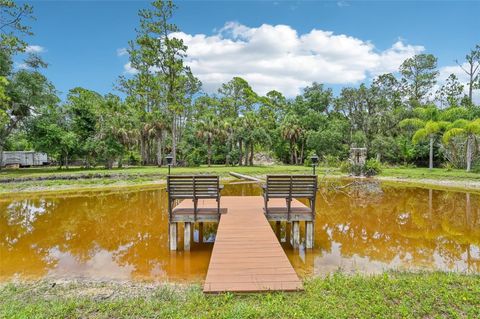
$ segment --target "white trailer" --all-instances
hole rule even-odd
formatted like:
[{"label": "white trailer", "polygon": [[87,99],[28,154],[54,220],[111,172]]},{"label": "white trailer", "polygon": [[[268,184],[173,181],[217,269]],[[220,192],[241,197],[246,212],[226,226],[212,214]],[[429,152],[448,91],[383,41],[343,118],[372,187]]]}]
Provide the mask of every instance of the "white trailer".
[{"label": "white trailer", "polygon": [[18,166],[22,167],[37,166],[41,166],[49,164],[47,154],[38,152],[30,151],[4,151],[2,157],[3,159],[1,165],[4,166]]}]

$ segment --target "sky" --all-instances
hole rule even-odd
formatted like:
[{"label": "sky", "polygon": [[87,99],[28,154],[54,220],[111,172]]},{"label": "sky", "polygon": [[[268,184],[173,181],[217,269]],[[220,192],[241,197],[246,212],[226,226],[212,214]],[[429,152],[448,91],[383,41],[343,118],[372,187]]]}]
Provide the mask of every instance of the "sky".
[{"label": "sky", "polygon": [[[437,57],[441,83],[451,73],[455,73],[463,82],[467,79],[455,61],[463,62],[466,53],[480,42],[480,17],[480,1],[276,1],[178,1],[173,21],[182,31],[175,36],[183,39],[189,48],[187,62],[196,76],[202,81],[204,92],[214,93],[221,84],[236,76],[244,77],[258,93],[263,94],[274,88],[291,98],[314,81],[324,83],[338,92],[343,87],[371,81],[376,75],[396,71],[403,60],[419,53],[432,53]],[[37,20],[31,23],[35,35],[28,39],[30,51],[40,54],[49,66],[44,72],[64,98],[70,89],[80,86],[104,94],[116,91],[115,84],[120,75],[129,76],[135,72],[129,65],[125,50],[129,40],[135,39],[135,29],[139,24],[138,9],[150,7],[147,1],[31,1]],[[23,63],[18,59],[16,66],[21,69]]]}]

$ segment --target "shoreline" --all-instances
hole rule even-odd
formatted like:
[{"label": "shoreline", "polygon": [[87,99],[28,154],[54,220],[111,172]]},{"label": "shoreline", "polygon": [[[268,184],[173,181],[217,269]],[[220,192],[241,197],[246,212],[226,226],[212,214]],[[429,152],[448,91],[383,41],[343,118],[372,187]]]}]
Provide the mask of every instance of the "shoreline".
[{"label": "shoreline", "polygon": [[[24,196],[32,196],[51,193],[66,195],[73,193],[77,194],[97,191],[102,192],[131,191],[142,189],[157,189],[166,184],[166,179],[161,179],[141,181],[133,179],[129,181],[128,177],[119,179],[102,178],[94,179],[77,179],[74,184],[43,185],[44,181],[34,185],[25,185],[26,182],[20,181],[11,181],[5,184],[0,184],[0,193],[2,199],[14,197],[19,195]],[[472,180],[444,180],[424,178],[410,178],[390,176],[377,176],[368,178],[361,178],[361,180],[376,181],[386,184],[410,187],[432,188],[438,190],[476,192],[480,192],[480,181]],[[319,179],[335,180],[346,179],[359,179],[345,175],[319,175]],[[236,181],[248,183],[255,183],[255,181],[246,181],[232,177],[225,176],[221,176],[221,182],[228,182]],[[262,179],[265,175],[251,175],[254,177]],[[7,185],[7,187],[1,188],[2,185]]]}]

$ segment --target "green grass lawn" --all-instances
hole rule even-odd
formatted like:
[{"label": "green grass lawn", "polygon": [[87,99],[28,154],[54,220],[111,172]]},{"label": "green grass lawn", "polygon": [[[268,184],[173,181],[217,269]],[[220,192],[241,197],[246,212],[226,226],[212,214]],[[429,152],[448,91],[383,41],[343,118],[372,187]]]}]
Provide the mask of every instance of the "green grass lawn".
[{"label": "green grass lawn", "polygon": [[[6,170],[0,170],[0,178],[11,178],[50,176],[75,175],[92,175],[96,174],[107,175],[150,175],[155,174],[161,176],[165,176],[168,172],[168,167],[159,167],[149,166],[145,167],[137,166],[139,167],[119,168],[108,170],[101,167],[89,169],[83,169],[78,167],[60,170],[54,167],[40,168],[29,168]],[[213,165],[210,167],[204,165],[197,167],[174,167],[170,170],[172,174],[185,174],[208,173],[218,174],[222,176],[228,176],[229,171],[234,171],[239,173],[255,175],[260,175],[280,173],[310,172],[312,168],[304,166],[283,165],[261,166],[237,166]]]},{"label": "green grass lawn", "polygon": [[453,169],[449,170],[442,168],[435,168],[431,170],[427,168],[384,168],[379,176],[392,177],[404,178],[413,179],[428,179],[441,180],[468,181],[480,181],[480,173],[468,172],[462,169]]},{"label": "green grass lawn", "polygon": [[480,276],[445,273],[388,273],[372,276],[357,275],[353,276],[338,273],[323,279],[319,278],[308,280],[305,285],[305,292],[295,293],[273,293],[236,295],[232,294],[204,295],[198,285],[175,288],[163,286],[144,288],[137,285],[104,283],[94,284],[59,284],[53,287],[51,281],[34,284],[7,284],[0,287],[0,317],[5,318],[197,318],[372,318],[480,318]]}]

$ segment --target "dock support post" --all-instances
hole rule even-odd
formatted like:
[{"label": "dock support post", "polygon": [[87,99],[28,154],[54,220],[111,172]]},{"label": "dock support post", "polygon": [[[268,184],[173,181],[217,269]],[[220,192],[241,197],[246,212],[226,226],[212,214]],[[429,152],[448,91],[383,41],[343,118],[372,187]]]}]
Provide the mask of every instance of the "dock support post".
[{"label": "dock support post", "polygon": [[191,242],[191,223],[189,222],[185,222],[184,225],[184,249],[185,251],[189,251],[190,250]]},{"label": "dock support post", "polygon": [[199,222],[199,243],[203,243],[204,225],[204,223],[203,222]]},{"label": "dock support post", "polygon": [[291,234],[292,230],[291,223],[287,222],[285,222],[285,242],[291,244],[292,244],[291,239]]},{"label": "dock support post", "polygon": [[170,250],[174,251],[177,250],[177,227],[178,227],[177,223],[171,222],[169,225],[169,238]]},{"label": "dock support post", "polygon": [[309,249],[313,248],[314,238],[314,226],[313,222],[311,222],[307,221],[305,226],[306,244],[306,248]]},{"label": "dock support post", "polygon": [[276,228],[275,232],[277,237],[279,240],[280,242],[281,240],[281,223],[280,221],[276,221]]},{"label": "dock support post", "polygon": [[300,226],[299,221],[294,221],[292,222],[293,230],[293,248],[295,249],[299,247],[300,243]]}]

